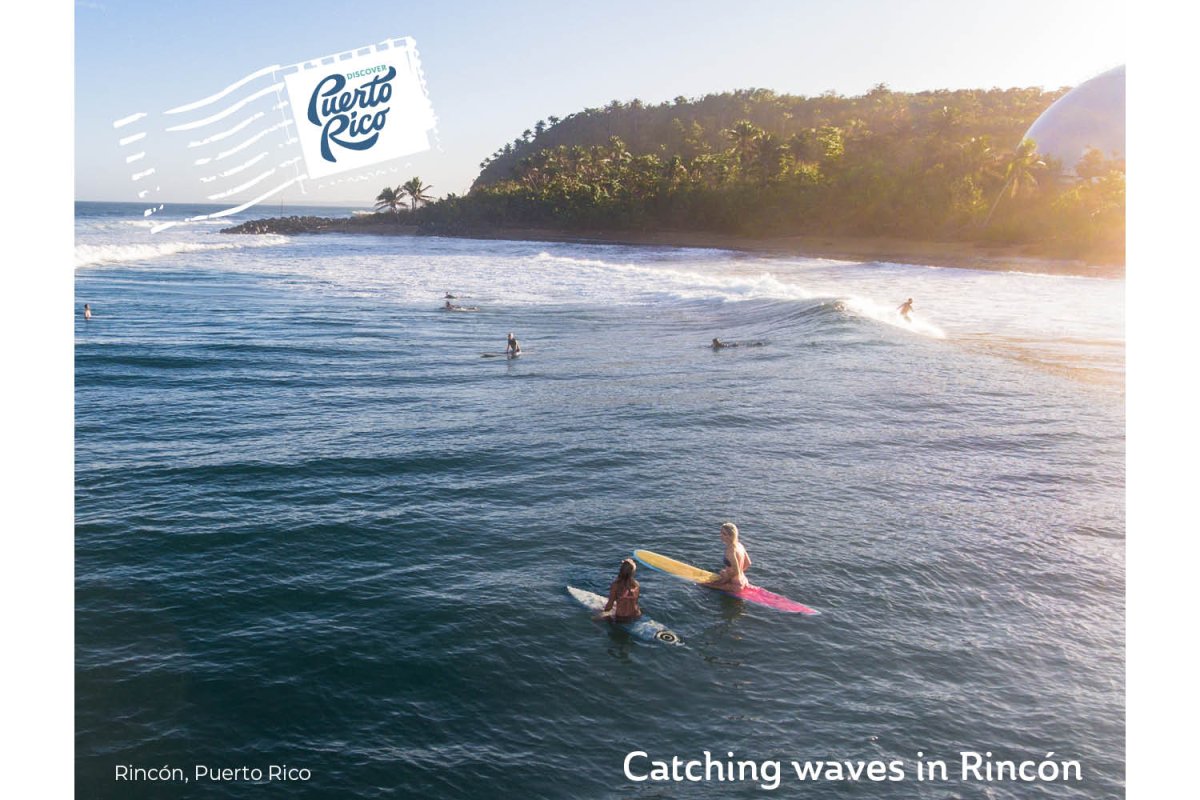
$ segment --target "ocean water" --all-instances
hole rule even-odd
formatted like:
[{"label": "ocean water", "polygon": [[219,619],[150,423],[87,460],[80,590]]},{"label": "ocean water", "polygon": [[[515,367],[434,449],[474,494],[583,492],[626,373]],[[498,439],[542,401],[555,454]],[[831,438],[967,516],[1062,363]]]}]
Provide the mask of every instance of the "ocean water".
[{"label": "ocean water", "polygon": [[[626,755],[783,761],[780,796],[933,798],[1124,797],[1124,281],[1026,274],[757,256],[725,251],[415,237],[221,235],[216,224],[151,233],[137,206],[79,203],[76,214],[76,780],[78,797],[738,797],[764,794],[756,782],[633,782],[622,771]],[[682,636],[682,648],[644,642],[593,620],[564,591],[568,584],[604,594],[622,558],[643,547],[712,569],[721,564],[719,525],[734,520],[753,560],[750,580],[822,611],[810,618],[750,605],[647,569],[639,570],[644,611]],[[959,752],[991,752],[995,759],[1080,761],[1082,781],[959,781]],[[904,781],[796,781],[788,760],[903,761]],[[194,767],[309,769],[307,781],[195,780]],[[118,767],[182,767],[191,784],[117,780]],[[948,781],[917,781],[918,759],[948,761]],[[502,349],[511,330],[527,352],[517,361],[479,356]],[[440,312],[446,290],[478,313]],[[894,310],[910,296],[918,313],[908,324]],[[712,351],[711,338],[757,345]]]}]

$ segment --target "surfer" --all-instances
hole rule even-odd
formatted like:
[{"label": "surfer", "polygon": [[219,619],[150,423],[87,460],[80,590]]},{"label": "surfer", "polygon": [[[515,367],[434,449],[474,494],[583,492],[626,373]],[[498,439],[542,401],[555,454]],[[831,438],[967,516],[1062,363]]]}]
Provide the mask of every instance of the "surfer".
[{"label": "surfer", "polygon": [[711,345],[712,349],[716,350],[729,347],[734,347],[738,345],[735,343],[725,343],[720,341],[719,338],[713,338]]},{"label": "surfer", "polygon": [[641,617],[642,612],[638,604],[640,593],[640,584],[634,578],[636,564],[632,559],[626,558],[621,563],[617,577],[610,586],[607,602],[601,614],[597,615],[596,620],[608,619],[619,624],[633,621]]},{"label": "surfer", "polygon": [[92,313],[89,304],[85,303],[83,311],[83,316],[86,321],[90,321],[92,317]]},{"label": "surfer", "polygon": [[906,321],[911,322],[910,314],[913,312],[913,299],[910,297],[897,309],[901,315]]},{"label": "surfer", "polygon": [[708,581],[705,585],[716,589],[736,591],[747,588],[748,582],[744,573],[751,565],[751,561],[744,547],[739,540],[739,534],[737,526],[731,522],[726,522],[721,526],[720,533],[724,546],[724,567],[714,580]]},{"label": "surfer", "polygon": [[457,297],[450,293],[448,292],[444,294],[445,299],[457,299]]},{"label": "surfer", "polygon": [[505,354],[511,358],[515,358],[521,354],[521,348],[517,340],[512,332],[508,332]]}]

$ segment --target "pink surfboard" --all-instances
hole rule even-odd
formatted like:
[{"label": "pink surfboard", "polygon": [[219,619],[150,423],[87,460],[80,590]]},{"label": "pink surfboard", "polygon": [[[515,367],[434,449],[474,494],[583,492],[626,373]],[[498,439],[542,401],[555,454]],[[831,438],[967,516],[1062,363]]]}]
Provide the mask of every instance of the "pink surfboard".
[{"label": "pink surfboard", "polygon": [[[636,550],[633,554],[636,559],[647,566],[702,586],[717,577],[716,574],[647,550]],[[821,612],[755,585],[749,585],[740,591],[716,590],[733,597],[788,613],[815,615]]]}]

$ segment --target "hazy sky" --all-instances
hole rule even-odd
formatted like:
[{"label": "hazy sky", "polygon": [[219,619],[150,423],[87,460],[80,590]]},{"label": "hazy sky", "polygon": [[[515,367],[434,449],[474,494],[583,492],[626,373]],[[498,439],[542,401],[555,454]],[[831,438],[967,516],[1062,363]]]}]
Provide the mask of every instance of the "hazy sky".
[{"label": "hazy sky", "polygon": [[[468,189],[480,161],[540,119],[636,97],[648,102],[758,86],[792,94],[815,95],[828,90],[854,96],[883,81],[896,90],[1074,85],[1125,60],[1124,13],[1121,3],[1011,0],[1003,5],[965,3],[960,0],[740,2],[561,2],[459,3],[347,2],[208,2],[196,4],[105,0],[76,3],[76,198],[92,200],[133,200],[129,170],[117,146],[111,122],[136,110],[158,111],[208,95],[263,66],[293,63],[405,35],[416,39],[439,128],[434,150],[404,159],[402,176],[420,175],[437,196]],[[312,190],[305,195],[293,190],[283,200],[370,205],[379,188],[352,184]]]}]

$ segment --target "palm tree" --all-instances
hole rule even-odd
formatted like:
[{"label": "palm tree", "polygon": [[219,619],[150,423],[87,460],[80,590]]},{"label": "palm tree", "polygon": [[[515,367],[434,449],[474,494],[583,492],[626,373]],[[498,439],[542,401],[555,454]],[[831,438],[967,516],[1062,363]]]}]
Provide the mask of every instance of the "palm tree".
[{"label": "palm tree", "polygon": [[403,201],[403,190],[401,186],[396,189],[389,187],[385,187],[377,197],[376,201],[375,210],[380,211],[387,210],[393,213],[397,213]]},{"label": "palm tree", "polygon": [[984,221],[983,226],[987,226],[996,208],[1007,192],[1010,197],[1014,198],[1027,189],[1037,188],[1036,172],[1046,167],[1046,163],[1038,156],[1036,144],[1032,139],[1023,139],[1004,169],[1005,181],[996,200]]},{"label": "palm tree", "polygon": [[678,155],[673,155],[665,167],[665,179],[670,190],[675,190],[688,180],[689,176],[687,168],[682,158]]},{"label": "palm tree", "polygon": [[411,200],[411,206],[414,210],[418,205],[427,203],[434,198],[426,193],[434,187],[425,185],[419,177],[413,177],[399,187],[400,198],[407,197]]},{"label": "palm tree", "polygon": [[743,171],[753,158],[755,142],[764,132],[748,120],[739,120],[731,129],[721,132],[731,143],[731,149]]}]

